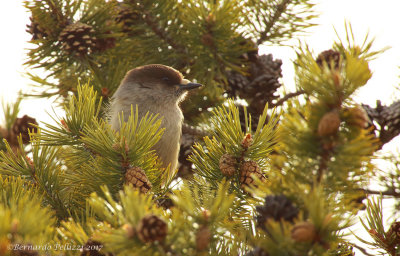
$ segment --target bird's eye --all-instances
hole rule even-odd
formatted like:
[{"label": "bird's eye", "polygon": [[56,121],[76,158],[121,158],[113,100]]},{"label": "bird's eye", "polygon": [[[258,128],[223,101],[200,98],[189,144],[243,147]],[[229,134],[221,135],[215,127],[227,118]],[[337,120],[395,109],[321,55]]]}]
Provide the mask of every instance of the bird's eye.
[{"label": "bird's eye", "polygon": [[171,80],[167,77],[163,77],[162,80],[166,82],[169,82]]}]

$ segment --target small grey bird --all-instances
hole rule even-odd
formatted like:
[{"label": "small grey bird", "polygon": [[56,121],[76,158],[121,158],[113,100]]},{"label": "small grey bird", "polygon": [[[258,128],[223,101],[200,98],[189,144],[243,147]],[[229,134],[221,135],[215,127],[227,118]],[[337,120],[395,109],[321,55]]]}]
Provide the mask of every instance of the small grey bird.
[{"label": "small grey bird", "polygon": [[122,111],[124,114],[124,121],[127,121],[131,112],[131,104],[135,109],[138,104],[139,118],[143,117],[147,112],[157,114],[163,118],[161,127],[165,129],[163,136],[153,148],[165,167],[167,167],[170,163],[172,171],[177,168],[181,134],[183,119],[183,115],[178,103],[184,100],[188,90],[203,86],[200,84],[191,82],[183,78],[183,74],[171,67],[159,64],[153,64],[138,67],[127,72],[119,87],[112,98],[109,112],[110,122],[113,129],[119,130],[119,116]]}]

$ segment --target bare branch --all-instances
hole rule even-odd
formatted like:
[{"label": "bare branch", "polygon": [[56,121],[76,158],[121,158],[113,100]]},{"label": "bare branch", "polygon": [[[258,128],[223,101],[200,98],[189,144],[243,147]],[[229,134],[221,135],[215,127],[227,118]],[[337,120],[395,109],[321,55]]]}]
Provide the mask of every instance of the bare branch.
[{"label": "bare branch", "polygon": [[305,93],[303,90],[299,90],[299,91],[286,94],[285,96],[280,99],[275,103],[270,106],[273,107],[274,107],[282,105],[282,104],[291,98],[294,97],[298,96]]}]

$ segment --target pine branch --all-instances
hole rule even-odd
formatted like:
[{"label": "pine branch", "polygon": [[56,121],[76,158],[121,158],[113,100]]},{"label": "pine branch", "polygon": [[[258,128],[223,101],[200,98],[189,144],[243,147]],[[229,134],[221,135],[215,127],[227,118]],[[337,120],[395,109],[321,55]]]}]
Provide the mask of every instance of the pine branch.
[{"label": "pine branch", "polygon": [[146,23],[151,29],[155,34],[167,43],[174,49],[179,53],[183,54],[187,54],[185,47],[184,47],[180,45],[169,36],[168,33],[159,26],[155,17],[148,11],[144,11],[144,20]]},{"label": "pine branch", "polygon": [[362,247],[355,244],[352,244],[352,246],[356,248],[360,251],[365,255],[370,256],[374,256],[374,254],[371,254],[366,251],[367,250]]},{"label": "pine branch", "polygon": [[388,190],[384,191],[380,191],[367,189],[362,189],[361,191],[365,192],[366,194],[381,195],[392,196],[396,198],[400,198],[400,193],[395,191]]},{"label": "pine branch", "polygon": [[305,93],[304,90],[300,90],[296,92],[292,92],[287,94],[283,97],[278,100],[277,102],[270,105],[271,108],[276,107],[281,105],[288,100],[294,97],[301,95]]},{"label": "pine branch", "polygon": [[[369,117],[371,124],[374,128],[374,130],[378,133],[378,137],[381,143],[380,148],[385,144],[389,142],[394,138],[400,134],[400,101],[397,101],[388,106],[383,106],[378,99],[376,108],[368,106],[370,105],[362,104]],[[379,127],[376,127],[375,124],[379,124]]]},{"label": "pine branch", "polygon": [[263,32],[260,33],[260,37],[257,41],[257,45],[259,45],[268,40],[269,38],[268,34],[279,19],[284,13],[287,8],[288,4],[292,1],[290,0],[283,0],[281,3],[276,6],[275,12],[272,16],[272,17],[268,22],[264,17],[264,21],[266,26]]},{"label": "pine branch", "polygon": [[320,156],[321,157],[319,165],[317,172],[317,182],[320,183],[323,176],[325,170],[327,169],[328,165],[329,158],[331,154],[331,152],[327,150],[323,150],[323,151]]}]

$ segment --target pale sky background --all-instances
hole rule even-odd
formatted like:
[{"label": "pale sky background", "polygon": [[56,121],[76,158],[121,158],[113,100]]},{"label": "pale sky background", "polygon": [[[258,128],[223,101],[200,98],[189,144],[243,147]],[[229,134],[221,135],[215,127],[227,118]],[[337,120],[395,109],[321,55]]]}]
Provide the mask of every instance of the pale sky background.
[{"label": "pale sky background", "polygon": [[[400,84],[400,37],[399,33],[400,19],[400,0],[315,0],[320,17],[314,21],[320,25],[308,30],[310,35],[301,38],[302,42],[306,42],[315,53],[330,49],[333,43],[337,38],[333,28],[337,30],[341,38],[345,38],[344,25],[345,21],[349,21],[352,25],[356,40],[361,44],[367,32],[372,37],[376,38],[374,46],[375,51],[388,46],[392,47],[369,64],[374,76],[357,94],[356,100],[361,103],[365,103],[374,106],[378,98],[384,104],[389,104],[394,100],[400,98],[400,91],[394,88]],[[1,30],[0,51],[0,98],[7,102],[14,102],[19,91],[29,92],[31,82],[23,76],[27,70],[22,64],[26,58],[26,48],[30,47],[27,42],[32,36],[25,31],[29,20],[29,15],[25,10],[20,0],[2,0],[0,11],[0,26]],[[283,80],[289,91],[294,91],[294,73],[292,61],[295,56],[293,50],[287,47],[262,47],[262,52],[273,54],[275,58],[283,59]],[[39,121],[52,122],[46,112],[52,113],[52,106],[51,101],[42,99],[27,99],[22,102],[20,116],[27,114],[35,118]],[[393,151],[400,143],[400,139],[398,138],[385,146],[384,151]],[[3,116],[0,109],[0,115],[1,121]]]}]

